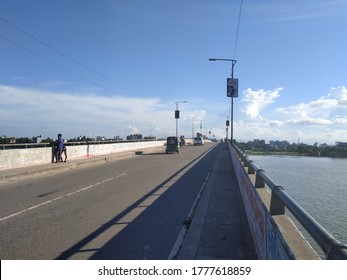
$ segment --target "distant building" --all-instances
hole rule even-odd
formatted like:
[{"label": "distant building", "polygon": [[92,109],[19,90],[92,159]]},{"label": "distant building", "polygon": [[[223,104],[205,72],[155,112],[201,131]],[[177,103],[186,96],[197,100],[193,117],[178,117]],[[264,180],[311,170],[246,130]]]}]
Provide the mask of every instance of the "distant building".
[{"label": "distant building", "polygon": [[38,135],[40,136],[33,137],[32,140],[33,143],[41,143],[43,139],[42,135]]},{"label": "distant building", "polygon": [[144,140],[156,140],[156,137],[154,136],[146,136],[145,135]]},{"label": "distant building", "polygon": [[336,142],[336,145],[338,149],[347,149],[347,142]]},{"label": "distant building", "polygon": [[125,138],[128,140],[142,140],[142,134],[132,134],[134,135],[130,135]]},{"label": "distant building", "polygon": [[271,140],[269,141],[270,147],[277,149],[285,149],[289,146],[289,142],[287,141],[273,140]]},{"label": "distant building", "polygon": [[265,140],[261,139],[254,139],[253,142],[254,145],[260,145],[264,146],[265,144]]}]

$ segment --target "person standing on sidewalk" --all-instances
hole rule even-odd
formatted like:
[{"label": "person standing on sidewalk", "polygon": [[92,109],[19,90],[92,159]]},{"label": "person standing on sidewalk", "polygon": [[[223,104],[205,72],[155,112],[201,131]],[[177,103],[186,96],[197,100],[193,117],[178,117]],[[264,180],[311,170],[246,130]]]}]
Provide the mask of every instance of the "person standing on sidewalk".
[{"label": "person standing on sidewalk", "polygon": [[57,147],[57,161],[55,162],[60,162],[61,160],[62,154],[64,147],[64,139],[62,138],[62,134],[58,134]]}]

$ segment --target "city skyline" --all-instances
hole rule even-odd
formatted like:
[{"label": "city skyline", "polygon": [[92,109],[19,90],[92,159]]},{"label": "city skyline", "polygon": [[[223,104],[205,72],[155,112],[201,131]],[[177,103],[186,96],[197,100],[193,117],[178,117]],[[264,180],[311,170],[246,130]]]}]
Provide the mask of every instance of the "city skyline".
[{"label": "city skyline", "polygon": [[[158,137],[149,135],[135,134],[131,134],[124,137],[124,138],[117,135],[113,137],[109,138],[99,135],[94,138],[90,138],[84,135],[81,135],[70,138],[65,138],[63,135],[64,141],[68,142],[91,141],[111,142],[115,140],[118,141],[141,140],[166,140],[166,137]],[[275,145],[279,146],[286,145],[307,145],[316,147],[321,146],[323,147],[328,146],[347,145],[347,142],[335,141],[337,142],[331,144],[315,142],[311,144],[300,141],[300,139],[297,139],[297,142],[291,142],[285,139],[269,139],[271,140],[260,139],[250,139],[243,141],[239,141],[235,139],[236,144],[258,144],[260,143],[268,145]],[[53,141],[57,139],[57,137],[45,137],[44,135],[30,136],[15,137],[3,135],[0,135],[0,140],[7,139],[7,141],[10,140],[8,144],[34,143],[48,143],[47,139],[48,140]],[[215,137],[208,137],[208,135],[203,135],[206,140],[217,141],[225,140],[225,138],[219,139]],[[21,141],[28,140],[31,142],[23,142],[17,143],[15,142],[20,139]],[[184,137],[187,139],[193,139],[190,137]],[[0,141],[1,142],[4,144],[4,141]]]},{"label": "city skyline", "polygon": [[225,120],[230,118],[230,98],[226,98],[226,79],[231,75],[231,62],[209,62],[212,57],[237,59],[233,75],[239,79],[239,97],[234,99],[234,139],[241,141],[256,139],[286,139],[290,142],[319,143],[333,144],[337,141],[347,141],[347,86],[346,81],[347,41],[345,37],[347,5],[345,1],[300,1],[280,2],[272,0],[261,1],[217,1],[199,0],[167,2],[151,0],[144,3],[140,1],[107,1],[100,3],[93,1],[25,1],[16,0],[2,2],[0,13],[0,57],[2,64],[0,71],[0,134],[18,137],[41,134],[53,138],[58,132],[71,139],[77,135],[115,137],[139,133],[160,137],[175,135],[175,101],[188,100],[186,104],[180,104],[179,134],[190,138],[194,121],[195,131],[199,131],[201,122],[204,131],[210,131],[219,139],[225,137]]}]

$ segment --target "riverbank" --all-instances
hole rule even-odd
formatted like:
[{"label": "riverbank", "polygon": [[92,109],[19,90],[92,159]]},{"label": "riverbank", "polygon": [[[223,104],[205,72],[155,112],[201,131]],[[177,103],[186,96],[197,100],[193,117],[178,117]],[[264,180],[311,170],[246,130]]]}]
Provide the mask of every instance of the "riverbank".
[{"label": "riverbank", "polygon": [[347,158],[347,154],[345,153],[336,153],[332,154],[318,153],[320,154],[314,153],[301,153],[295,152],[275,151],[264,151],[248,150],[244,150],[244,153],[247,155],[276,156],[305,156],[323,158]]},{"label": "riverbank", "polygon": [[268,156],[266,155],[273,156],[307,156],[307,154],[301,154],[293,152],[282,152],[264,151],[246,150],[244,150],[244,153],[247,155],[255,155]]}]

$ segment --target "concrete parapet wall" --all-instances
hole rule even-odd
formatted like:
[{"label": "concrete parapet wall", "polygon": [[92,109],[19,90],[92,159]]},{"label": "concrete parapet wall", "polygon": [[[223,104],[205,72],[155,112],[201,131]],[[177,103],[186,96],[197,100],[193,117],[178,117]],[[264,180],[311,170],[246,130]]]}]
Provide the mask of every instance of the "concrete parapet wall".
[{"label": "concrete parapet wall", "polygon": [[301,234],[289,217],[285,215],[272,216],[269,211],[271,196],[270,192],[264,188],[255,188],[255,174],[248,174],[247,169],[242,163],[229,143],[229,148],[240,190],[250,229],[259,259],[275,260],[284,259],[320,259],[316,253]]},{"label": "concrete parapet wall", "polygon": [[[135,151],[142,149],[160,147],[164,145],[165,141],[148,141],[146,142],[127,142],[123,143],[101,144],[90,144],[74,146],[67,146],[67,150],[68,160],[78,159],[102,155],[131,151]],[[2,150],[0,152],[0,170],[4,170],[9,169],[44,164],[52,163],[52,148],[45,147],[47,148],[32,148],[24,149]]]},{"label": "concrete parapet wall", "polygon": [[2,150],[0,150],[0,170],[12,169],[13,168],[28,166],[37,165],[51,162],[52,154],[52,148],[31,148],[27,149]]}]

